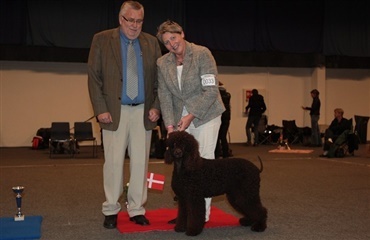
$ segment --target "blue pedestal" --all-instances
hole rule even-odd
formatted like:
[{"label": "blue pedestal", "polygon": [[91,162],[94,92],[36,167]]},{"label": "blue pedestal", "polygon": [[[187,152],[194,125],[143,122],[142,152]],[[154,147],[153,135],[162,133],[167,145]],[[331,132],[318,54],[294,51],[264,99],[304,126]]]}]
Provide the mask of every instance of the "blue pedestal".
[{"label": "blue pedestal", "polygon": [[14,217],[8,218],[0,218],[0,240],[21,239],[40,239],[41,237],[41,227],[42,217],[40,216],[25,216],[25,220],[23,221],[14,221]]}]

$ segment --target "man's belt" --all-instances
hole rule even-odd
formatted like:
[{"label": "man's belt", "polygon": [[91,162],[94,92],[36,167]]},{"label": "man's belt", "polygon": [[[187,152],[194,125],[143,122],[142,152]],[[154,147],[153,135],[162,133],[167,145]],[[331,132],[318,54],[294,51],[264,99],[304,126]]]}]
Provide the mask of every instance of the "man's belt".
[{"label": "man's belt", "polygon": [[126,106],[134,107],[140,105],[144,103],[132,103],[130,104],[123,104]]}]

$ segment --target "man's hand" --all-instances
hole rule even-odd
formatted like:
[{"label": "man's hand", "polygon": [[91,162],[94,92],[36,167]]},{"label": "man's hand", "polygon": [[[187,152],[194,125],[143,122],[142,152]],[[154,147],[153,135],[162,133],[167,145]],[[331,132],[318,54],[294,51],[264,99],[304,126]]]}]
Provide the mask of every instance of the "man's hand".
[{"label": "man's hand", "polygon": [[112,120],[112,118],[109,112],[104,112],[106,113],[99,114],[97,117],[99,122],[106,124],[114,122]]},{"label": "man's hand", "polygon": [[155,122],[159,120],[160,116],[160,111],[157,109],[153,108],[149,110],[149,115],[148,117],[150,121]]}]

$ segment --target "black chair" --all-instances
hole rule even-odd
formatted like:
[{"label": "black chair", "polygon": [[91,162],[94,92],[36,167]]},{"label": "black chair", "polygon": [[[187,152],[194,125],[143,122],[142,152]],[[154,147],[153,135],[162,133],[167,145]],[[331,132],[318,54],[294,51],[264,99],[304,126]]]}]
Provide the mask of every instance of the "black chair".
[{"label": "black chair", "polygon": [[284,139],[288,139],[288,143],[293,144],[298,143],[302,143],[302,139],[303,133],[302,129],[298,128],[296,124],[295,120],[284,120],[282,121],[283,129],[283,137]]},{"label": "black chair", "polygon": [[266,115],[262,115],[262,116],[259,122],[258,129],[257,127],[259,135],[258,144],[273,144],[272,140],[272,136],[273,132],[268,126],[268,119]]},{"label": "black chair", "polygon": [[70,155],[70,157],[73,157],[74,151],[75,151],[74,142],[70,134],[70,127],[69,122],[52,122],[51,129],[50,128],[49,150],[49,156],[51,159],[53,154],[63,154],[65,153]]},{"label": "black chair", "polygon": [[367,128],[368,122],[370,117],[366,116],[362,116],[356,115],[354,116],[356,124],[355,129],[355,133],[356,131],[360,140],[360,143],[367,143]]},{"label": "black chair", "polygon": [[78,153],[82,152],[79,150],[81,150],[79,146],[79,142],[87,141],[91,141],[92,143],[92,154],[93,158],[97,157],[97,141],[95,137],[93,135],[92,123],[90,122],[75,122],[74,125],[74,139],[76,147],[76,152]]}]

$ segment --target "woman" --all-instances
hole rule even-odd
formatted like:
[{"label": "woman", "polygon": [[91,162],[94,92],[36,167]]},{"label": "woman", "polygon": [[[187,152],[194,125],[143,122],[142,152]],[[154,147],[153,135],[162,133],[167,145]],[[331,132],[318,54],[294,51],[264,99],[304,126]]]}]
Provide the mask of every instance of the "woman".
[{"label": "woman", "polygon": [[[217,141],[219,128],[221,124],[221,115],[225,110],[218,88],[217,71],[216,63],[210,51],[205,47],[187,42],[184,38],[184,33],[182,27],[173,21],[166,21],[159,26],[158,30],[157,37],[169,51],[169,52],[157,60],[158,72],[158,92],[163,120],[169,134],[175,130],[182,131],[187,131],[195,137],[199,143],[199,150],[201,157],[209,159],[214,159],[214,153]],[[206,198],[206,216],[205,221],[209,221],[211,198]]]},{"label": "woman", "polygon": [[311,132],[312,130],[311,137],[311,146],[314,147],[320,147],[322,146],[322,142],[321,135],[318,122],[319,122],[320,115],[320,111],[321,103],[319,97],[319,92],[317,89],[313,89],[310,93],[313,100],[312,103],[311,107],[306,107],[302,106],[303,111],[304,110],[308,110],[310,111],[311,123]]}]

